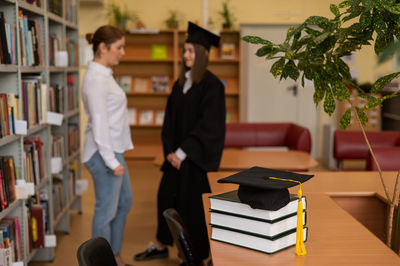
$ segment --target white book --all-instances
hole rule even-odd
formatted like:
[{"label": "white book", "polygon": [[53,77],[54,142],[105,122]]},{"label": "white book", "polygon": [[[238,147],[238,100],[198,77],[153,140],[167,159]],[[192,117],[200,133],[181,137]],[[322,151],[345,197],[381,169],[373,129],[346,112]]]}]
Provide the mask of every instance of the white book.
[{"label": "white book", "polygon": [[[226,228],[257,234],[269,237],[274,237],[282,233],[295,229],[297,226],[297,213],[294,213],[287,217],[273,221],[273,222],[261,219],[255,219],[251,217],[242,216],[238,216],[221,212],[210,210],[211,218],[211,226],[220,226]],[[303,225],[307,224],[306,223],[306,212],[303,212]]]},{"label": "white book", "polygon": [[[214,210],[249,217],[261,219],[272,222],[280,218],[285,217],[292,214],[297,212],[298,200],[297,196],[293,194],[290,195],[290,202],[285,206],[280,209],[275,211],[271,211],[260,209],[252,209],[248,204],[241,203],[237,195],[237,190],[232,191],[216,195],[210,196],[210,201],[211,209]],[[302,199],[303,210],[307,208],[305,196]]]},{"label": "white book", "polygon": [[[261,236],[254,234],[244,233],[217,227],[212,227],[211,239],[238,246],[270,254],[274,253],[295,245],[296,243],[296,230],[290,231],[288,233],[280,235],[275,238],[269,238]],[[303,236],[305,242],[308,234],[308,228],[303,228]]]}]

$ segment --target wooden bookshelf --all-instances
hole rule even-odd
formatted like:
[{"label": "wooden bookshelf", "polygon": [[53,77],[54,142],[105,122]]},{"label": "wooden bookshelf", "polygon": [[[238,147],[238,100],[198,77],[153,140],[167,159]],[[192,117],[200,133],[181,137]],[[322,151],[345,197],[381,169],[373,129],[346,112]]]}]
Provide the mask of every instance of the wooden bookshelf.
[{"label": "wooden bookshelf", "polygon": [[[125,89],[128,97],[128,109],[135,109],[135,124],[131,126],[132,137],[136,150],[126,153],[126,159],[154,159],[157,154],[161,152],[161,125],[156,123],[156,112],[165,109],[166,103],[174,82],[178,78],[180,66],[182,62],[182,49],[186,36],[186,32],[177,30],[162,30],[157,33],[127,33],[126,38],[125,55],[119,65],[114,68],[115,77],[129,77],[130,81]],[[226,87],[227,123],[239,121],[240,77],[239,73],[240,69],[240,33],[236,31],[220,31],[221,43],[220,48],[211,48],[210,53],[209,69],[220,78]],[[168,85],[166,89],[161,91],[154,91],[152,78],[156,76],[168,77]],[[140,114],[142,110],[153,110],[153,124],[140,124]],[[227,55],[223,56],[223,47],[231,49]],[[153,51],[159,49],[158,53]]]}]

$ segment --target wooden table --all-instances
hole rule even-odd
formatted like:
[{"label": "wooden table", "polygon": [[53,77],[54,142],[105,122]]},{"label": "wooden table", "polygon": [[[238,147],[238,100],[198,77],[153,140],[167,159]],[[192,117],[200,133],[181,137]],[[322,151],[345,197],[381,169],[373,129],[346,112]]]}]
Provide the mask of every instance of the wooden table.
[{"label": "wooden table", "polygon": [[[213,262],[215,266],[226,265],[349,265],[400,265],[400,258],[369,230],[361,224],[350,214],[336,203],[335,197],[353,197],[358,198],[374,196],[378,201],[385,197],[377,172],[316,172],[315,177],[303,185],[303,193],[307,198],[307,224],[309,228],[308,239],[306,243],[307,255],[302,257],[294,255],[294,247],[285,250],[271,255],[211,240],[210,245]],[[212,191],[216,194],[236,189],[237,185],[229,184],[220,184],[215,181],[230,174],[226,172],[209,173],[209,178]],[[396,172],[385,172],[384,177],[392,194]],[[203,200],[207,223],[209,224],[209,194],[203,194]],[[292,193],[296,192],[296,188],[291,188]],[[356,209],[363,207],[356,204]],[[210,236],[212,229],[208,226]]]},{"label": "wooden table", "polygon": [[[230,149],[224,149],[220,165],[220,171],[228,171],[232,170],[236,171],[248,169],[253,166],[263,167],[281,170],[292,170],[305,171],[316,167],[319,164],[312,158],[310,154],[302,151],[288,150],[290,151],[262,150],[252,150]],[[164,159],[162,154],[159,154],[154,161],[154,164],[160,166],[163,162]]]}]

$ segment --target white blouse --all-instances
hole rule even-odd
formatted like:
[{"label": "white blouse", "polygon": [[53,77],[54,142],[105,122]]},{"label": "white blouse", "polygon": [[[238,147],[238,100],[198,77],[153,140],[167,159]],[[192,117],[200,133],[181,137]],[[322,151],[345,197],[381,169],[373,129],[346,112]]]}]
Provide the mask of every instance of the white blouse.
[{"label": "white blouse", "polygon": [[83,79],[82,92],[82,98],[88,119],[87,126],[85,132],[85,141],[82,162],[88,161],[94,153],[98,150],[106,165],[113,170],[120,164],[116,158],[114,152],[121,153],[133,148],[127,113],[127,100],[125,92],[121,89],[112,76],[112,70],[98,63],[92,61],[88,63],[88,68]]}]

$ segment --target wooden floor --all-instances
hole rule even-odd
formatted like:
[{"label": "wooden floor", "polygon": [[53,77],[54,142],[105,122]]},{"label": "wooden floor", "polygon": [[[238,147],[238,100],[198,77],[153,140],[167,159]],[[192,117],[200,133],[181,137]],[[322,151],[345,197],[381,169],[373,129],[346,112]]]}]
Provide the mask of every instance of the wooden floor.
[{"label": "wooden floor", "polygon": [[[130,172],[134,202],[127,220],[121,254],[126,263],[137,265],[150,266],[159,266],[179,265],[180,262],[175,248],[170,248],[170,257],[166,259],[155,260],[146,262],[134,262],[132,259],[133,255],[144,250],[147,246],[148,242],[155,238],[156,218],[156,197],[158,187],[162,172],[149,161],[130,161],[128,164]],[[61,266],[65,266],[78,265],[76,257],[76,251],[80,244],[90,238],[91,234],[91,223],[93,214],[94,200],[94,196],[93,185],[89,174],[83,166],[82,177],[89,180],[89,189],[83,196],[83,214],[71,211],[71,233],[67,235],[63,233],[57,235],[57,245],[55,258],[53,262],[35,262],[29,263],[29,266],[48,266],[52,265]]]}]

